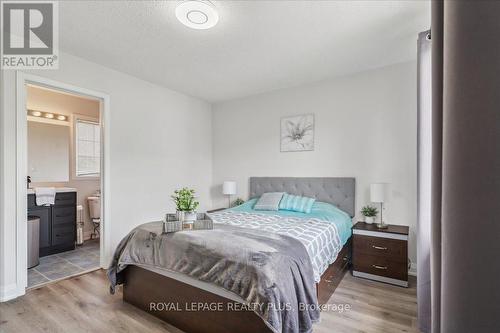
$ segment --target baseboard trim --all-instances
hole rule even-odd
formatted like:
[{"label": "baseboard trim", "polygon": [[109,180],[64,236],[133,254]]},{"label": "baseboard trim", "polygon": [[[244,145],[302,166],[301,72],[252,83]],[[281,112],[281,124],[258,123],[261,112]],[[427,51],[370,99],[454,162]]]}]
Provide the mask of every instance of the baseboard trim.
[{"label": "baseboard trim", "polygon": [[9,284],[11,285],[4,286],[0,286],[0,302],[5,302],[16,298],[25,294],[25,292],[24,288],[18,288],[17,284]]}]

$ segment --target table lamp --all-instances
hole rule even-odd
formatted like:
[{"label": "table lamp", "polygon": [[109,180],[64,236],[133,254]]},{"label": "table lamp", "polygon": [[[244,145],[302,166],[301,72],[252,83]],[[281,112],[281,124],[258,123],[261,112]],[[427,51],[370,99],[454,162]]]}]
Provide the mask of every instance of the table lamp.
[{"label": "table lamp", "polygon": [[370,186],[370,201],[376,203],[380,203],[380,223],[376,224],[378,228],[383,229],[387,228],[387,226],[384,222],[383,217],[383,204],[385,200],[386,192],[388,183],[372,183]]},{"label": "table lamp", "polygon": [[228,208],[232,207],[231,206],[231,195],[235,195],[237,190],[236,182],[232,181],[224,181],[223,184],[223,193],[224,195],[228,195]]}]

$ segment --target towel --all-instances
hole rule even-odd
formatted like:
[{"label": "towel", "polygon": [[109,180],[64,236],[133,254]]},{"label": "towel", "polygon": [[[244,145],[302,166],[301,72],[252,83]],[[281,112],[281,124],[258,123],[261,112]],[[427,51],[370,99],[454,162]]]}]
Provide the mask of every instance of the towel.
[{"label": "towel", "polygon": [[36,205],[41,206],[53,205],[55,203],[55,199],[56,191],[54,187],[36,187],[35,189],[35,193]]}]

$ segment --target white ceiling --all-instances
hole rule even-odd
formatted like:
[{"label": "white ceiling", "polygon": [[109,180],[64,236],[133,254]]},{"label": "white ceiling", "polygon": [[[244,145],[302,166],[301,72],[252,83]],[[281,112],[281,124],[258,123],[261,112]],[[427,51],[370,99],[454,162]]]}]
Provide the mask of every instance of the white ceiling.
[{"label": "white ceiling", "polygon": [[208,30],[189,29],[176,20],[174,12],[176,1],[66,1],[60,3],[60,48],[64,51],[181,92],[210,101],[221,101],[321,80],[337,76],[415,59],[417,33],[430,27],[430,10],[428,1],[213,1],[220,14],[218,26]]}]

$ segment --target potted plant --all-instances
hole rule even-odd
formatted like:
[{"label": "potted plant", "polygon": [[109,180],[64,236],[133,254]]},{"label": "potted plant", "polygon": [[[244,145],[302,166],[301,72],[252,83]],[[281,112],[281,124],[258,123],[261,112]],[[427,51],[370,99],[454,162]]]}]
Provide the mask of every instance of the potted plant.
[{"label": "potted plant", "polygon": [[196,210],[199,205],[199,202],[195,200],[195,190],[191,189],[185,187],[179,190],[175,190],[173,195],[171,197],[174,202],[176,206],[177,212],[177,220],[185,222],[191,222],[196,220]]},{"label": "potted plant", "polygon": [[365,220],[366,223],[370,224],[374,222],[375,218],[378,214],[378,210],[374,207],[367,205],[368,206],[364,206],[361,210],[361,214],[364,216]]},{"label": "potted plant", "polygon": [[235,207],[241,205],[246,201],[242,200],[244,199],[238,198],[232,203],[232,207]]}]

